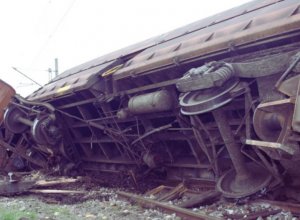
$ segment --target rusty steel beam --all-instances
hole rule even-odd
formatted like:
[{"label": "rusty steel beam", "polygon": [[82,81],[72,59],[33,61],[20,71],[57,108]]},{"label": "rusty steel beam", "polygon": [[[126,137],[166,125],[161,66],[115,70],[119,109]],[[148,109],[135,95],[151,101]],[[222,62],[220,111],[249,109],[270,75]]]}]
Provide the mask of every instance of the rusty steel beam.
[{"label": "rusty steel beam", "polygon": [[2,140],[0,138],[0,147],[2,147],[22,157],[30,162],[31,162],[43,168],[47,168],[47,164],[41,161],[38,161],[31,157],[26,154],[25,152],[21,151],[20,151],[14,147],[8,144]]}]

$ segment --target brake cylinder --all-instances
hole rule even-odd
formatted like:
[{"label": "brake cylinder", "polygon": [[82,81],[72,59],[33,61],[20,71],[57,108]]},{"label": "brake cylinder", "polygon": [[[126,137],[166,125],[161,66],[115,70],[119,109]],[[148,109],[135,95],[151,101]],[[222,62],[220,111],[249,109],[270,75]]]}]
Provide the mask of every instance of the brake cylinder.
[{"label": "brake cylinder", "polygon": [[173,108],[173,104],[172,97],[168,91],[166,90],[162,90],[154,92],[136,96],[131,98],[130,99],[128,103],[128,109],[131,114],[139,114],[152,113],[166,111],[170,110]]}]

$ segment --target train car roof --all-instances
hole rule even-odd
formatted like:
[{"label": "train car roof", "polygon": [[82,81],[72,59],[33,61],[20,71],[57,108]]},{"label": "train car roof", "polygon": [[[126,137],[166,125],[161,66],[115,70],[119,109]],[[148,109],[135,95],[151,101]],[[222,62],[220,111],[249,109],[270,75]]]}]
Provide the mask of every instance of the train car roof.
[{"label": "train car roof", "polygon": [[[89,79],[121,63],[124,64],[121,69],[117,70],[113,76],[114,80],[130,77],[131,72],[135,74],[152,69],[156,69],[174,63],[178,57],[183,60],[192,58],[196,56],[199,57],[222,50],[227,51],[236,38],[239,44],[256,42],[263,39],[277,35],[283,32],[293,31],[299,28],[299,6],[300,8],[299,0],[255,0],[245,4],[203,19],[177,29],[130,46],[102,56],[67,70],[55,78],[50,82],[29,96],[28,99],[44,99],[48,97],[59,96],[59,93],[67,90],[76,91],[88,86]],[[237,39],[242,36],[243,38]]]}]

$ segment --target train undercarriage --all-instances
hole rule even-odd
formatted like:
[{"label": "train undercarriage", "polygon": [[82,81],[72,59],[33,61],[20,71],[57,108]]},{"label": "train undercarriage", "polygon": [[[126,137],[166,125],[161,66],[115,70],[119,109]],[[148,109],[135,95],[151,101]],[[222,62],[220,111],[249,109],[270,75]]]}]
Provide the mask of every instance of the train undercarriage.
[{"label": "train undercarriage", "polygon": [[166,34],[102,57],[68,70],[26,98],[16,95],[13,89],[1,81],[2,99],[4,109],[0,138],[0,169],[7,171],[14,171],[32,169],[43,169],[52,170],[69,175],[95,175],[103,173],[132,176],[137,183],[148,179],[189,181],[208,181],[216,183],[216,187],[225,197],[237,199],[273,189],[280,186],[299,186],[300,142],[300,100],[299,96],[300,62],[300,6],[298,1],[273,1],[255,1]]}]

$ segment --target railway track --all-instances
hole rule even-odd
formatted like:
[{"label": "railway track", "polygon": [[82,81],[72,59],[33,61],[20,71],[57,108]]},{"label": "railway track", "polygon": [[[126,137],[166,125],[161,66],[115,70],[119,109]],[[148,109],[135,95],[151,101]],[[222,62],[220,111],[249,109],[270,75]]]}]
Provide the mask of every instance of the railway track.
[{"label": "railway track", "polygon": [[221,218],[217,218],[213,217],[203,214],[193,212],[187,209],[182,208],[174,206],[174,205],[165,204],[154,200],[144,198],[140,196],[134,195],[135,194],[119,191],[116,193],[120,196],[130,200],[139,205],[146,208],[156,208],[168,213],[172,214],[174,213],[178,216],[185,219],[193,219],[191,220],[201,219],[206,220],[204,219],[211,220],[218,220]]},{"label": "railway track", "polygon": [[[242,200],[227,200],[222,197],[220,192],[215,191],[212,187],[209,191],[204,189],[196,191],[189,188],[185,183],[181,183],[176,186],[171,186],[161,185],[154,188],[150,189],[143,193],[139,191],[126,191],[122,188],[108,188],[102,187],[99,191],[99,182],[95,182],[89,178],[83,177],[74,179],[74,178],[44,176],[44,179],[34,180],[27,177],[31,173],[27,173],[25,177],[15,181],[14,173],[9,175],[8,181],[0,183],[0,194],[5,196],[16,195],[20,196],[24,195],[40,195],[48,201],[54,201],[62,196],[66,199],[70,197],[69,201],[83,202],[90,199],[103,198],[110,199],[106,197],[106,192],[109,191],[114,200],[125,200],[144,209],[158,210],[171,216],[176,216],[182,219],[190,220],[198,219],[209,220],[238,219],[251,220],[262,219],[268,217],[279,218],[283,216],[290,217],[286,219],[297,219],[300,215],[300,204],[288,202],[269,200],[266,198],[250,198]],[[59,198],[58,203],[62,203]],[[193,188],[196,187],[194,182]],[[204,184],[200,182],[199,185]]]},{"label": "railway track", "polygon": [[272,219],[279,219],[283,218],[297,220],[300,216],[300,205],[287,202],[281,202],[269,200],[256,200],[246,203],[243,205],[236,205],[235,203],[224,201],[218,203],[218,205],[214,204],[203,206],[199,209],[195,208],[193,209],[183,208],[177,205],[173,205],[171,201],[166,202],[162,202],[139,195],[131,193],[120,191],[115,192],[122,198],[126,199],[133,203],[145,208],[157,209],[170,214],[174,214],[182,219],[191,219],[216,220],[239,219],[250,220],[263,219],[267,217],[272,217]]}]

